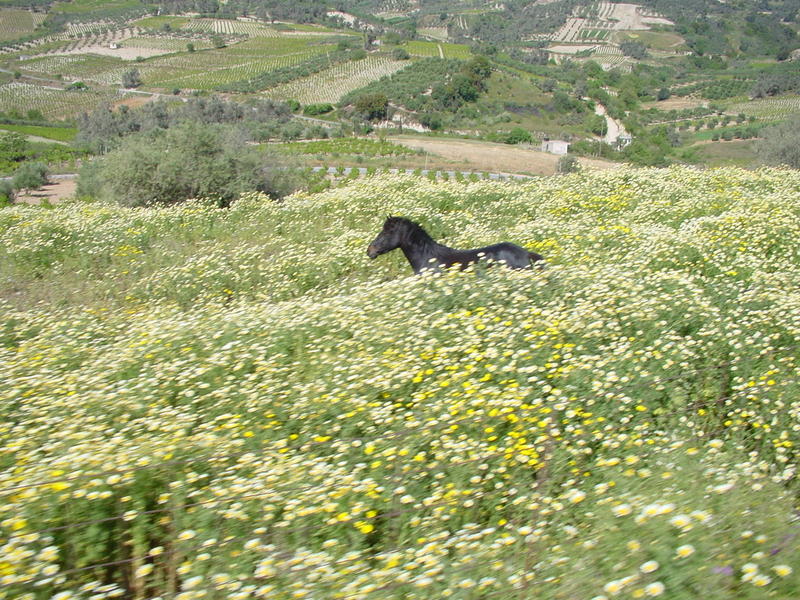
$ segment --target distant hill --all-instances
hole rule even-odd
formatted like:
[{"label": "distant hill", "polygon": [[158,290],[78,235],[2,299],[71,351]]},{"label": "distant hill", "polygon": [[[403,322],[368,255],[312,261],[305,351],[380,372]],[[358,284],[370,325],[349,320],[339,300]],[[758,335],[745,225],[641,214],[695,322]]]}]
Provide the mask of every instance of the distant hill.
[{"label": "distant hill", "polygon": [[[60,120],[73,127],[82,114],[107,106],[115,110],[130,110],[155,98],[174,103],[221,93],[237,104],[252,104],[265,97],[292,107],[297,118],[259,128],[259,140],[292,140],[343,131],[367,134],[381,128],[423,130],[500,142],[538,144],[547,138],[569,141],[573,153],[656,166],[679,162],[716,164],[706,158],[734,155],[707,151],[707,145],[728,140],[737,145],[736,164],[753,164],[752,141],[763,128],[800,112],[800,44],[797,0],[642,0],[638,3],[589,0],[357,0],[349,3],[319,0],[158,0],[72,0],[68,2],[1,0],[0,19],[0,120],[14,126],[39,127]],[[630,132],[629,147],[616,146],[608,128]],[[464,71],[476,58],[486,62],[481,77]]]}]

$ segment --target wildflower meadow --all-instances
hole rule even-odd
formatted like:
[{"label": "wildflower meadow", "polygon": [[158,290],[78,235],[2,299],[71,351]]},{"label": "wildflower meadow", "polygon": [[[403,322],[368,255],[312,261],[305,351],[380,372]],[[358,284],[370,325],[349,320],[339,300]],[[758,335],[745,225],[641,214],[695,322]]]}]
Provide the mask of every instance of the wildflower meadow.
[{"label": "wildflower meadow", "polygon": [[[436,181],[404,174],[367,177],[318,194],[297,194],[279,203],[253,193],[224,209],[207,199],[170,207],[130,208],[74,201],[53,208],[14,206],[0,210],[0,599],[316,599],[600,600],[661,597],[669,600],[800,598],[800,527],[796,465],[800,430],[800,171],[622,169],[515,182]],[[545,256],[547,268],[522,272],[493,267],[415,277],[399,250],[370,261],[365,250],[388,214],[412,218],[449,247],[475,247],[508,240]]]}]

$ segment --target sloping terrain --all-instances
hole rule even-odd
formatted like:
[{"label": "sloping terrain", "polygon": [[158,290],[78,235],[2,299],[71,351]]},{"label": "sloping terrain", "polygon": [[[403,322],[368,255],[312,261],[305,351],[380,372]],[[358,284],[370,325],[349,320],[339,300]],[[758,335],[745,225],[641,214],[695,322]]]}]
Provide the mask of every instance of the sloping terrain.
[{"label": "sloping terrain", "polygon": [[[145,598],[530,598],[650,597],[728,599],[793,598],[800,594],[796,462],[800,416],[797,350],[800,345],[800,177],[795,170],[624,170],[511,183],[437,183],[407,175],[372,178],[317,195],[299,194],[279,204],[253,194],[224,210],[200,201],[167,208],[126,209],[102,204],[65,204],[50,210],[20,206],[0,210],[0,544],[0,596],[16,599],[32,592],[46,598],[130,597]],[[546,270],[512,272],[501,268],[414,278],[399,251],[370,261],[364,252],[388,213],[418,219],[435,238],[459,248],[510,240],[546,256]]]}]

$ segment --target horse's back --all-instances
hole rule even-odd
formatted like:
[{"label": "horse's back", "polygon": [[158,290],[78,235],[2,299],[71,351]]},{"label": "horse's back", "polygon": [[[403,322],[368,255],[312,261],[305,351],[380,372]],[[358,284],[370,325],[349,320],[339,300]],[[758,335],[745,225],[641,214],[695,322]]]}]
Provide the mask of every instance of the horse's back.
[{"label": "horse's back", "polygon": [[510,242],[502,242],[500,243],[491,245],[479,250],[489,259],[503,263],[512,268],[525,268],[531,266],[532,257],[528,250]]}]

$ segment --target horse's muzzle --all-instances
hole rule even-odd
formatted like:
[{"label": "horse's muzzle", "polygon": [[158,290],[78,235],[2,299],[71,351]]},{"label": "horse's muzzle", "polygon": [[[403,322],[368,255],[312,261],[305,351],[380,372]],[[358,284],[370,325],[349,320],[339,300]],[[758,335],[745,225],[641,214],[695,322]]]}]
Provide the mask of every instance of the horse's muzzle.
[{"label": "horse's muzzle", "polygon": [[367,256],[372,259],[375,259],[378,255],[379,254],[377,250],[374,246],[370,244],[367,249]]}]

